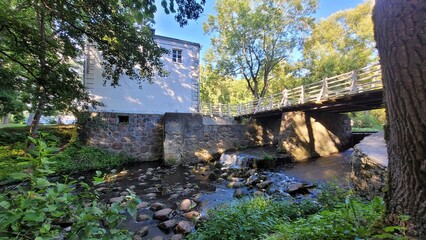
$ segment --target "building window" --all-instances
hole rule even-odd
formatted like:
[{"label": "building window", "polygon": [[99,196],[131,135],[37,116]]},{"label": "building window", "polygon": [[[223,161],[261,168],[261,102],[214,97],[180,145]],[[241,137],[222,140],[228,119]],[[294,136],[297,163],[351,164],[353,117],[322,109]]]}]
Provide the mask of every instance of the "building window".
[{"label": "building window", "polygon": [[173,49],[172,52],[172,60],[173,62],[182,63],[182,50],[180,49]]},{"label": "building window", "polygon": [[129,116],[118,115],[118,123],[123,123],[125,124],[129,123]]}]

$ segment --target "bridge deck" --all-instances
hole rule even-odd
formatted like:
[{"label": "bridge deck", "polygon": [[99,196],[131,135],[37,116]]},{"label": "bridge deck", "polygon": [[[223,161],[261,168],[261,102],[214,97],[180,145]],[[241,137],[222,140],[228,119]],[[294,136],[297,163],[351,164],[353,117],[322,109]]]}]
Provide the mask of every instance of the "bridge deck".
[{"label": "bridge deck", "polygon": [[339,113],[375,109],[383,107],[383,88],[380,71],[380,65],[377,63],[367,67],[339,75],[306,85],[300,86],[290,90],[284,89],[282,92],[260,98],[250,102],[235,105],[223,104],[216,105],[206,104],[201,104],[200,112],[205,115],[239,117],[253,116],[258,117],[276,115],[286,112],[293,111],[301,111],[330,112]]}]

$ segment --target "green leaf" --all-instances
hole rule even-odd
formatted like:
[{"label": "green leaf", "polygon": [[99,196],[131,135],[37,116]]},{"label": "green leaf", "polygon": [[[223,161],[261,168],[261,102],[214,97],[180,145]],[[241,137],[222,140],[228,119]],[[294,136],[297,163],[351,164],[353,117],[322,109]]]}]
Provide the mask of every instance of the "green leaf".
[{"label": "green leaf", "polygon": [[5,201],[1,201],[0,204],[0,206],[6,209],[9,209],[11,205],[9,202]]},{"label": "green leaf", "polygon": [[14,180],[23,180],[29,177],[29,174],[27,173],[12,173],[8,175],[10,176],[8,177],[10,177]]},{"label": "green leaf", "polygon": [[42,227],[40,230],[41,233],[48,233],[50,231],[51,227],[52,226],[48,223],[44,223],[43,222]]},{"label": "green leaf", "polygon": [[29,211],[27,212],[26,212],[24,217],[23,218],[24,221],[29,221],[40,222],[44,221],[45,217],[45,213],[41,212]]},{"label": "green leaf", "polygon": [[36,187],[41,188],[46,188],[46,187],[54,185],[54,184],[48,181],[47,179],[43,178],[37,178],[35,182],[36,186]]}]

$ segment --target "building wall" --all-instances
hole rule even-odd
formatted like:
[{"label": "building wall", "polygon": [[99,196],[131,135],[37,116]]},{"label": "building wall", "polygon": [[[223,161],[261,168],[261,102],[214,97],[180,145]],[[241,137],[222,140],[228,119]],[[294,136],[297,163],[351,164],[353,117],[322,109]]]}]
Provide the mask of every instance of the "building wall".
[{"label": "building wall", "polygon": [[[104,79],[102,76],[102,55],[93,47],[89,47],[87,62],[85,69],[85,84],[86,88],[95,99],[104,103],[105,107],[100,107],[94,110],[96,112],[113,112],[130,113],[153,114],[163,114],[166,112],[180,112],[185,113],[196,112],[198,108],[198,91],[199,57],[200,45],[198,44],[160,36],[156,36],[155,39],[160,46],[170,50],[169,54],[162,57],[164,68],[170,74],[166,77],[155,76],[153,83],[143,82],[141,87],[136,81],[131,81],[128,77],[123,75],[120,80],[120,86],[114,88],[107,82],[104,87]],[[172,61],[172,49],[182,49],[182,63],[177,63]]]},{"label": "building wall", "polygon": [[[225,119],[216,117],[215,119],[204,117],[199,114],[166,113],[164,116],[164,142],[163,146],[165,163],[170,165],[218,159],[222,153],[227,150],[258,146],[271,145],[274,141],[274,130],[269,126],[262,126],[258,121],[246,125],[240,124],[234,121],[229,121]],[[276,127],[280,124],[272,124]],[[261,123],[266,123],[266,120]]]},{"label": "building wall", "polygon": [[163,115],[157,114],[139,114],[117,113],[91,113],[90,117],[86,119],[86,123],[83,129],[79,129],[79,133],[80,137],[84,136],[84,141],[88,144],[95,147],[108,150],[117,153],[124,153],[129,156],[133,157],[137,161],[152,161],[161,160],[163,155]]}]

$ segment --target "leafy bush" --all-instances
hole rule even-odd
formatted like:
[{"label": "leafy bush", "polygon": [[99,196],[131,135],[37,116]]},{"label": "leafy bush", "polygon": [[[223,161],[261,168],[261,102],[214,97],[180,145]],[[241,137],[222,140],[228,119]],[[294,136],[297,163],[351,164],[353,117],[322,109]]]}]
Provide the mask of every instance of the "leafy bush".
[{"label": "leafy bush", "polygon": [[372,229],[377,221],[381,219],[382,214],[384,210],[384,204],[382,199],[376,198],[372,201],[368,203],[364,203],[360,201],[348,196],[346,202],[331,209],[324,210],[308,217],[309,218],[301,218],[295,221],[282,223],[277,226],[277,231],[278,233],[267,238],[270,240],[281,240],[290,239],[294,240],[301,239],[364,239],[367,237],[372,237],[374,232]]},{"label": "leafy bush", "polygon": [[53,157],[53,161],[57,162],[57,166],[56,171],[64,173],[71,173],[77,171],[84,171],[100,169],[119,166],[129,162],[130,158],[123,154],[117,154],[109,152],[105,150],[95,148],[88,146],[83,146],[76,144],[74,144],[69,146],[63,151]]},{"label": "leafy bush", "polygon": [[[39,132],[47,134],[44,140],[49,142],[52,141],[56,141],[60,147],[70,142],[76,138],[77,134],[76,130],[74,126],[39,126]],[[23,127],[6,127],[0,129],[0,146],[4,146],[17,144],[21,143],[25,143],[29,140],[27,138],[29,134],[29,129],[28,125]]]},{"label": "leafy bush", "polygon": [[216,240],[220,235],[220,239],[231,239],[235,240],[242,239],[255,239],[260,236],[267,233],[272,232],[276,225],[304,216],[309,213],[306,211],[312,212],[314,204],[311,202],[303,202],[299,204],[286,201],[275,201],[261,197],[256,198],[240,200],[213,210],[209,211],[209,217],[208,221],[198,228],[195,233],[189,235],[189,239],[206,240]]},{"label": "leafy bush", "polygon": [[[50,182],[46,176],[53,173],[52,167],[55,163],[49,160],[51,156],[57,149],[50,147],[42,140],[31,139],[37,146],[32,155],[26,156],[28,162],[34,167],[25,172],[16,172],[9,174],[12,179],[23,181],[16,187],[0,194],[0,236],[5,238],[28,239],[51,239],[55,238],[78,239],[97,239],[101,238],[116,239],[128,239],[129,237],[125,231],[116,228],[126,217],[123,212],[127,210],[132,216],[136,216],[136,198],[132,193],[127,197],[125,202],[113,204],[109,206],[98,201],[98,197],[86,183],[74,181],[66,183]],[[70,229],[64,230],[67,225]],[[76,188],[77,184],[80,188]]]}]

